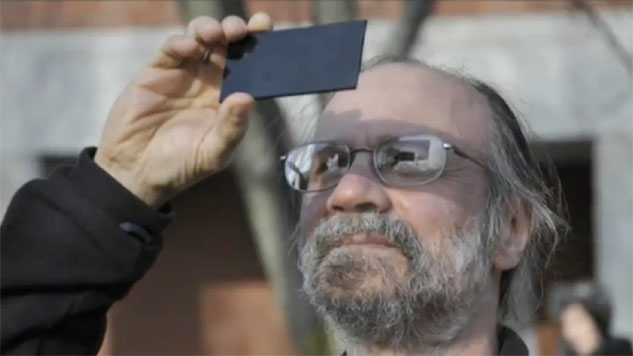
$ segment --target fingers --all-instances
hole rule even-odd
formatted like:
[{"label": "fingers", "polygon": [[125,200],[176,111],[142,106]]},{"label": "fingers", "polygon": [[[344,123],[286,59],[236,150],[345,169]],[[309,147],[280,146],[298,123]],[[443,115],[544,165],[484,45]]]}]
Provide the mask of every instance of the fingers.
[{"label": "fingers", "polygon": [[160,49],[158,54],[151,64],[153,67],[170,68],[179,66],[186,58],[190,58],[202,55],[204,52],[204,47],[197,42],[194,37],[185,35],[173,35],[166,40]]},{"label": "fingers", "polygon": [[222,26],[226,39],[229,43],[241,40],[248,34],[248,30],[245,21],[239,17],[231,15],[225,18],[222,22]]},{"label": "fingers", "polygon": [[217,20],[207,16],[202,16],[192,20],[188,25],[186,34],[195,37],[199,41],[205,44],[210,44],[221,43],[225,41],[224,31],[221,25]]},{"label": "fingers", "polygon": [[237,16],[229,16],[223,19],[221,23],[211,17],[205,16],[197,17],[190,22],[187,27],[186,35],[176,35],[169,38],[162,46],[157,56],[152,63],[152,67],[173,68],[179,66],[184,60],[202,57],[206,49],[216,46],[226,46],[227,43],[238,41],[247,36],[249,32],[262,32],[271,30],[273,26],[271,18],[267,14],[261,13],[257,13],[252,16],[247,25],[244,20]]},{"label": "fingers", "polygon": [[259,12],[252,16],[248,22],[247,27],[249,32],[252,33],[271,31],[273,28],[273,24],[272,20],[269,15]]}]

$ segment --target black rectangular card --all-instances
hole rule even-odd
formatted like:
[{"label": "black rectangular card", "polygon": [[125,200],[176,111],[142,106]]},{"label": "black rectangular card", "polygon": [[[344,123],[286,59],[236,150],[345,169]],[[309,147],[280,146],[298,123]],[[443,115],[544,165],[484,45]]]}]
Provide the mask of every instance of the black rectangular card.
[{"label": "black rectangular card", "polygon": [[364,37],[367,22],[363,20],[302,28],[275,31],[251,35],[239,42],[229,45],[226,64],[220,97],[220,102],[234,92],[247,92],[257,99],[350,89],[356,88],[360,68]]}]

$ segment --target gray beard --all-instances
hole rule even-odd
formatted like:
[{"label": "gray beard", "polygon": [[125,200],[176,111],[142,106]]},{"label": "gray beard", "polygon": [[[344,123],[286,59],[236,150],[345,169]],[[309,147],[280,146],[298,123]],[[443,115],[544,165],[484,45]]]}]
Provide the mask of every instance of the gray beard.
[{"label": "gray beard", "polygon": [[[351,345],[405,350],[422,346],[438,350],[454,341],[472,318],[482,289],[490,275],[492,254],[491,242],[480,234],[462,234],[454,232],[437,243],[424,247],[420,239],[409,224],[390,215],[374,213],[365,213],[350,215],[336,215],[321,221],[310,238],[298,231],[301,250],[299,265],[304,277],[303,289],[314,306],[343,341]],[[333,245],[347,237],[363,233],[377,234],[387,237],[407,259],[408,269],[404,275],[396,271],[390,258],[368,257],[356,251],[340,250],[331,251]],[[369,275],[379,281],[379,288],[367,288],[363,283]]]}]

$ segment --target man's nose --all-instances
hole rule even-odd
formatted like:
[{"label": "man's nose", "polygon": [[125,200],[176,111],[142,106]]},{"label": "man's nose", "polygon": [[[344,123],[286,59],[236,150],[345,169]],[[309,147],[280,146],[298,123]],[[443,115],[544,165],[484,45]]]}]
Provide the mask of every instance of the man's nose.
[{"label": "man's nose", "polygon": [[385,212],[391,209],[391,201],[384,188],[380,182],[364,175],[354,172],[347,172],[341,179],[330,196],[327,201],[327,209],[329,213],[338,212],[355,212],[355,213],[372,211],[379,212]]}]

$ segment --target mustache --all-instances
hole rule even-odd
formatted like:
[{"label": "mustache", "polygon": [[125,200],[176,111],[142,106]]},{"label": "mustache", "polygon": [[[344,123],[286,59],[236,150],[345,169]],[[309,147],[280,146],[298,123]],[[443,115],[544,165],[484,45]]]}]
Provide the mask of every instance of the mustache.
[{"label": "mustache", "polygon": [[412,226],[407,222],[392,215],[387,214],[370,212],[350,215],[335,215],[322,219],[318,224],[312,233],[312,238],[308,240],[308,244],[313,244],[318,260],[321,261],[330,250],[346,242],[348,238],[354,235],[366,234],[370,236],[377,235],[381,237],[380,241],[399,249],[409,260],[413,259],[414,255],[421,249],[420,241]]}]

